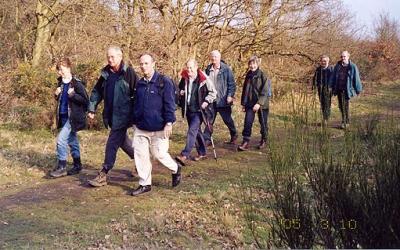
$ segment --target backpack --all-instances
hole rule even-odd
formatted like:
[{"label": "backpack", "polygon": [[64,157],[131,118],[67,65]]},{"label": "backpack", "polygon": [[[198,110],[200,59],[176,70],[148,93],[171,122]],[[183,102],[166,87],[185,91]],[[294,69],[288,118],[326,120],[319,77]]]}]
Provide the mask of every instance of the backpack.
[{"label": "backpack", "polygon": [[177,87],[176,83],[170,78],[164,75],[160,74],[157,80],[157,82],[160,87],[160,92],[161,96],[163,96],[164,88],[164,79],[167,79],[171,81],[173,86],[174,96],[174,102],[176,106],[175,109],[177,109],[177,105],[179,104],[179,99]]}]

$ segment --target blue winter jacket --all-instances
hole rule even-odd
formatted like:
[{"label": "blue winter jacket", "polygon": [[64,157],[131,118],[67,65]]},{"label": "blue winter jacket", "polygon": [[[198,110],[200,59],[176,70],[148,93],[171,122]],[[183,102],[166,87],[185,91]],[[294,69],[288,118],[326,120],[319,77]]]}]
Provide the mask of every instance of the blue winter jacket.
[{"label": "blue winter jacket", "polygon": [[[217,91],[217,98],[215,102],[217,108],[222,107],[227,107],[233,104],[227,104],[227,97],[229,96],[234,97],[236,89],[236,85],[232,70],[230,69],[228,65],[222,62],[221,61],[220,68],[220,69],[217,76],[217,82],[214,82],[214,85]],[[211,70],[212,64],[211,64],[206,67],[205,73],[209,76]]]},{"label": "blue winter jacket", "polygon": [[[347,84],[346,98],[349,99],[361,93],[362,89],[362,85],[359,73],[359,71],[356,65],[350,61],[349,62]],[[334,95],[337,95],[338,89],[338,81],[337,81],[339,77],[339,66],[342,62],[340,60],[335,66],[332,74],[329,81],[329,85],[332,89]]]},{"label": "blue winter jacket", "polygon": [[[155,71],[151,80],[148,81],[142,77],[137,83],[134,93],[133,124],[135,124],[137,128],[147,131],[160,131],[164,129],[165,125],[169,122],[173,123],[176,119],[175,114],[175,89],[172,80]],[[163,81],[164,87],[160,86],[160,81]],[[163,77],[160,80],[159,77]]]}]

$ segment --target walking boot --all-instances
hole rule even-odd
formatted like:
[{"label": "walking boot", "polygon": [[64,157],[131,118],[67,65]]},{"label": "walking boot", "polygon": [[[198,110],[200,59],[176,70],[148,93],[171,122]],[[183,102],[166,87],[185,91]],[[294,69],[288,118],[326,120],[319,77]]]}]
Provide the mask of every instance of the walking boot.
[{"label": "walking boot", "polygon": [[266,140],[265,139],[261,139],[261,141],[260,141],[258,146],[257,147],[258,149],[262,149],[266,147]]},{"label": "walking boot", "polygon": [[181,178],[181,173],[182,165],[178,163],[177,162],[178,167],[177,172],[174,174],[172,174],[172,187],[175,187],[179,185],[181,181],[182,177]]},{"label": "walking boot", "polygon": [[82,166],[80,157],[78,157],[73,159],[73,168],[72,168],[69,170],[67,172],[68,175],[73,175],[77,174],[82,170]]},{"label": "walking boot", "polygon": [[229,141],[226,141],[223,143],[227,144],[236,145],[238,137],[238,135],[234,135],[234,137],[233,135]]},{"label": "walking boot", "polygon": [[93,186],[94,187],[99,187],[107,185],[107,173],[103,170],[101,170],[95,178],[91,180],[88,180],[89,185]]},{"label": "walking boot", "polygon": [[244,140],[240,146],[239,145],[237,149],[239,150],[237,151],[247,151],[249,148],[249,142],[245,141]]},{"label": "walking boot", "polygon": [[57,178],[62,177],[67,175],[66,164],[66,160],[58,160],[58,164],[57,168],[50,173],[50,176],[54,178]]},{"label": "walking boot", "polygon": [[179,155],[175,157],[175,160],[180,163],[180,164],[184,166],[188,164],[188,159],[189,161],[188,157],[187,157],[183,155]]},{"label": "walking boot", "polygon": [[133,191],[132,191],[131,195],[134,196],[135,196],[151,191],[151,185],[147,185],[143,186],[141,184],[138,188]]},{"label": "walking boot", "polygon": [[199,161],[207,159],[207,156],[205,155],[200,155],[196,156],[192,159],[195,161]]}]

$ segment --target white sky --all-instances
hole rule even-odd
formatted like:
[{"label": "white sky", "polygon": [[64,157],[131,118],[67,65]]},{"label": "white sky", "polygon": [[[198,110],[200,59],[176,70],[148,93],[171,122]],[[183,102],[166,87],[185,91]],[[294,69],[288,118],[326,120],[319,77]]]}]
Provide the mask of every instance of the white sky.
[{"label": "white sky", "polygon": [[374,22],[379,16],[383,12],[388,13],[391,18],[395,18],[400,24],[400,0],[342,0],[346,8],[347,8],[355,15],[355,19],[358,24],[367,26],[366,27],[369,34],[373,30],[373,26]]}]

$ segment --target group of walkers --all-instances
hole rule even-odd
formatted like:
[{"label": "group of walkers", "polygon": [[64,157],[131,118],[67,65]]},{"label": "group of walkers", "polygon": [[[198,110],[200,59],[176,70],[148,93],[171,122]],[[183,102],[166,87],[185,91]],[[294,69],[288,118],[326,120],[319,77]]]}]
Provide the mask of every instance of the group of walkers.
[{"label": "group of walkers", "polygon": [[[188,59],[182,73],[178,86],[167,76],[155,70],[156,61],[153,55],[146,53],[140,56],[139,61],[142,78],[138,77],[134,69],[123,61],[123,53],[119,47],[112,46],[107,49],[107,65],[101,71],[100,76],[89,97],[82,82],[73,76],[71,70],[71,61],[67,58],[62,58],[56,65],[59,76],[55,97],[58,102],[57,117],[57,125],[60,130],[57,139],[57,166],[49,175],[55,178],[79,173],[82,169],[77,132],[87,126],[86,116],[93,120],[98,106],[103,101],[104,105],[102,116],[105,127],[110,129],[106,144],[104,161],[101,169],[96,177],[87,181],[91,186],[98,187],[107,185],[107,175],[114,165],[119,147],[134,161],[139,179],[139,186],[130,193],[134,196],[151,191],[152,179],[152,170],[151,155],[171,171],[172,187],[180,185],[182,167],[193,161],[199,161],[207,158],[207,146],[214,145],[212,140],[213,126],[218,113],[229,130],[230,137],[225,143],[237,145],[238,133],[232,115],[232,106],[235,99],[236,83],[232,70],[221,58],[220,52],[216,50],[210,53],[210,64],[203,72],[195,59]],[[268,134],[269,100],[271,96],[271,81],[260,68],[261,59],[253,55],[248,61],[248,70],[244,81],[241,98],[242,111],[245,112],[244,127],[242,132],[243,140],[236,148],[240,151],[249,150],[253,124],[256,114],[260,124],[261,140],[256,148],[261,149],[266,146]],[[325,124],[329,118],[331,97],[332,93],[338,95],[344,128],[349,123],[348,111],[350,98],[361,91],[361,84],[357,67],[349,61],[349,54],[346,50],[342,55],[342,59],[333,69],[329,65],[329,57],[321,56],[321,65],[315,72],[313,86],[317,87],[321,103]],[[169,141],[176,119],[175,115],[176,101],[181,108],[182,116],[187,119],[188,127],[185,148],[173,159],[169,153]],[[67,171],[66,164],[68,153],[68,145],[73,159],[73,167]],[[131,126],[133,130],[133,140],[130,139],[127,132]],[[192,158],[191,153],[195,147],[198,154]]]},{"label": "group of walkers", "polygon": [[341,60],[338,61],[334,67],[329,65],[329,56],[323,54],[320,58],[320,65],[315,71],[313,79],[313,88],[317,88],[318,95],[321,107],[323,122],[322,121],[323,126],[327,126],[331,110],[331,101],[332,95],[338,96],[338,103],[341,114],[342,121],[340,127],[344,129],[348,128],[350,123],[349,114],[349,102],[351,98],[361,93],[362,89],[362,85],[358,68],[354,63],[350,61],[350,53],[344,50],[341,54]]}]

